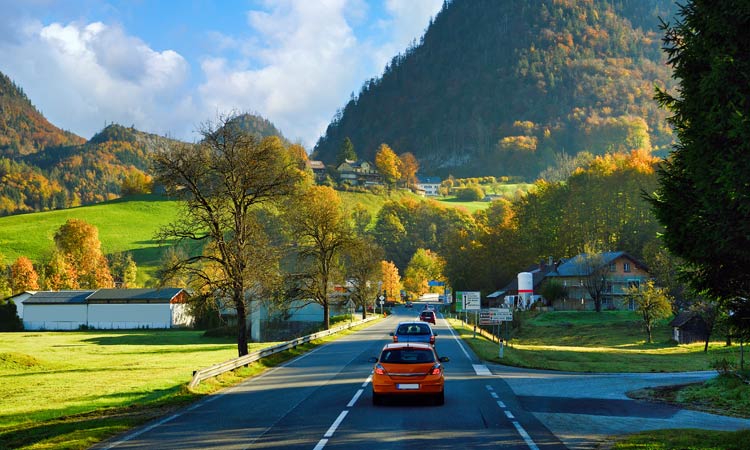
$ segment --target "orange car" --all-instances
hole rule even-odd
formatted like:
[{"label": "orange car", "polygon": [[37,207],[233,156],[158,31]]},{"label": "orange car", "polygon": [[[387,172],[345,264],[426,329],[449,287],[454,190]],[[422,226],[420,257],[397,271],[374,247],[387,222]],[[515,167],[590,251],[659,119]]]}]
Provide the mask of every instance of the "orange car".
[{"label": "orange car", "polygon": [[424,394],[432,396],[435,404],[440,405],[444,404],[444,378],[442,362],[448,362],[448,357],[439,357],[431,345],[426,343],[391,343],[385,345],[379,358],[375,358],[375,364],[372,379],[372,397],[374,406],[382,403],[385,396],[410,396]]}]

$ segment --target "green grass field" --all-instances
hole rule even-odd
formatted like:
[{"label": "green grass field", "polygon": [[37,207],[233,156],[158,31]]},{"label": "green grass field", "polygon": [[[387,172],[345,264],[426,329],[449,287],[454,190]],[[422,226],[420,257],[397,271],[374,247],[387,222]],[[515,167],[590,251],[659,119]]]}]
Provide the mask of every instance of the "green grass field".
[{"label": "green grass field", "polygon": [[[727,347],[720,341],[710,343],[708,353],[703,353],[703,344],[678,345],[671,340],[671,331],[666,320],[659,323],[654,333],[654,342],[649,345],[636,312],[626,311],[579,312],[548,312],[524,319],[520,330],[513,333],[510,342],[505,346],[503,359],[498,358],[498,344],[485,339],[469,339],[469,343],[483,359],[509,365],[532,368],[585,372],[665,372],[711,370],[711,363],[720,358],[739,359],[739,346]],[[473,329],[454,321],[454,325],[463,337],[473,336]]]},{"label": "green grass field", "polygon": [[[234,384],[320,345],[352,332],[347,330],[263,359],[246,367],[203,382],[193,392],[186,389],[194,371],[237,357],[237,343],[227,338],[205,338],[202,331],[172,330],[146,330],[116,331],[0,333],[0,441],[0,448],[49,449],[83,449],[111,436],[161,416],[204,395]],[[273,342],[250,344],[249,352],[277,344]],[[353,328],[362,329],[379,321],[375,320]]]}]

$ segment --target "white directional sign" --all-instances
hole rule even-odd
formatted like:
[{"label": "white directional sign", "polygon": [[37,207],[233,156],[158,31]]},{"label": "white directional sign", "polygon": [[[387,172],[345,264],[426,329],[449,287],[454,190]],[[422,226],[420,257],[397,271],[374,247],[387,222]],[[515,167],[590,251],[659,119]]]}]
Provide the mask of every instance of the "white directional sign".
[{"label": "white directional sign", "polygon": [[480,310],[481,304],[481,297],[479,291],[462,291],[463,297],[463,310]]},{"label": "white directional sign", "polygon": [[489,313],[491,320],[496,322],[503,321],[512,321],[513,314],[511,308],[489,308]]}]

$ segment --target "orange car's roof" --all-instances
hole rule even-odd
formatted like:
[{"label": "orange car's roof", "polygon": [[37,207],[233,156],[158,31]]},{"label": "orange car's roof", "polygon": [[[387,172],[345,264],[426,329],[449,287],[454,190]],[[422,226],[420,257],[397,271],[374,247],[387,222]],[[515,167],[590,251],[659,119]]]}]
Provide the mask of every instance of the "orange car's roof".
[{"label": "orange car's roof", "polygon": [[422,348],[432,350],[432,346],[430,344],[413,342],[411,343],[406,342],[402,343],[389,343],[384,346],[383,350],[390,349],[413,348]]}]

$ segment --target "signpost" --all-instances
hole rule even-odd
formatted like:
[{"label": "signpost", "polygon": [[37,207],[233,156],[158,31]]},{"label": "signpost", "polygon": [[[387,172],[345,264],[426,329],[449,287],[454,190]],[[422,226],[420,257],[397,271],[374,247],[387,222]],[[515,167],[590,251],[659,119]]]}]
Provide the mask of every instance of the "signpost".
[{"label": "signpost", "polygon": [[379,296],[379,301],[381,312],[381,317],[383,314],[383,308],[385,297],[382,295]]}]

